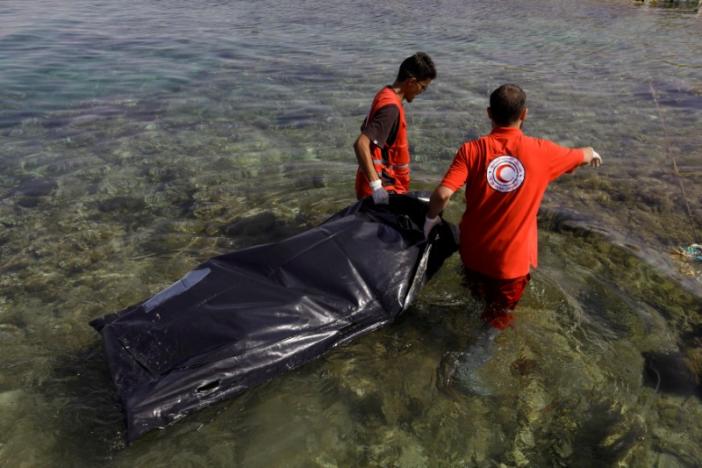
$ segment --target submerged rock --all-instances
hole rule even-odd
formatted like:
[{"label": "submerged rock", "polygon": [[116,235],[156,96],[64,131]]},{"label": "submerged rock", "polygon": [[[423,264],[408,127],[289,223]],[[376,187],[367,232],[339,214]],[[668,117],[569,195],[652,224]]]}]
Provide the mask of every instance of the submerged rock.
[{"label": "submerged rock", "polygon": [[257,244],[279,240],[293,235],[299,233],[301,228],[294,222],[281,218],[271,211],[265,211],[251,216],[238,218],[220,229],[225,236],[241,238],[250,238],[252,243]]},{"label": "submerged rock", "polygon": [[58,185],[56,181],[48,179],[39,178],[35,179],[24,180],[18,187],[10,191],[10,195],[18,194],[27,197],[36,197],[47,196],[56,189]]},{"label": "submerged rock", "polygon": [[645,360],[644,371],[644,383],[663,392],[684,396],[695,395],[702,398],[702,388],[700,385],[700,376],[694,372],[690,363],[681,353],[674,353],[644,352],[643,355]]},{"label": "submerged rock", "polygon": [[25,208],[33,208],[39,205],[39,200],[38,198],[26,197],[21,197],[17,202],[18,205]]},{"label": "submerged rock", "polygon": [[624,416],[621,420],[610,426],[607,430],[606,434],[595,448],[595,453],[599,460],[609,463],[615,463],[623,461],[641,441],[645,440],[646,432],[646,428],[642,420],[636,417],[628,418]]},{"label": "submerged rock", "polygon": [[4,196],[0,196],[0,200],[11,197],[16,197],[18,205],[24,208],[33,208],[39,205],[41,198],[52,194],[58,186],[57,182],[51,179],[37,178],[35,179],[29,179],[22,182],[16,187],[12,189]]},{"label": "submerged rock", "polygon": [[378,466],[401,466],[424,467],[431,466],[430,460],[425,453],[420,441],[416,437],[409,433],[397,428],[389,428],[379,434],[379,439],[377,443],[370,446],[368,450],[369,458],[373,465]]},{"label": "submerged rock", "polygon": [[[561,466],[589,467],[594,466],[628,466],[632,459],[638,456],[637,450],[646,439],[647,429],[645,422],[640,415],[633,411],[628,411],[616,402],[604,400],[590,401],[585,397],[578,402],[570,401],[587,410],[575,420],[570,410],[563,407],[564,411],[560,412],[557,424],[550,424],[555,431],[540,434],[540,440],[551,439],[551,454],[546,457],[556,462]],[[543,465],[546,460],[541,459],[537,466]],[[563,426],[570,430],[562,431]],[[632,462],[632,466],[641,466]]]},{"label": "submerged rock", "polygon": [[97,205],[98,210],[102,212],[119,212],[140,213],[146,208],[146,204],[143,198],[128,196],[117,196],[112,198],[98,202]]},{"label": "submerged rock", "polygon": [[635,0],[635,2],[644,5],[652,7],[670,8],[691,9],[696,9],[699,5],[699,0]]},{"label": "submerged rock", "polygon": [[493,395],[493,391],[483,377],[480,371],[491,358],[495,352],[495,339],[500,332],[495,329],[486,329],[481,331],[476,341],[463,352],[449,352],[444,355],[437,371],[437,387],[444,392],[452,385],[457,385],[464,393],[486,396]]}]

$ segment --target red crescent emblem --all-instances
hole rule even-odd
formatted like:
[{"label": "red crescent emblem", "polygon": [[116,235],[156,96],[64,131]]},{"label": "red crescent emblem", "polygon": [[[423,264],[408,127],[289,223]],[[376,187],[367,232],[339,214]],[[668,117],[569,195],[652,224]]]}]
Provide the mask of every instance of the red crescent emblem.
[{"label": "red crescent emblem", "polygon": [[494,189],[501,192],[510,192],[520,187],[524,180],[525,176],[525,171],[521,162],[515,157],[507,155],[496,157],[489,165],[486,174],[488,184]]}]

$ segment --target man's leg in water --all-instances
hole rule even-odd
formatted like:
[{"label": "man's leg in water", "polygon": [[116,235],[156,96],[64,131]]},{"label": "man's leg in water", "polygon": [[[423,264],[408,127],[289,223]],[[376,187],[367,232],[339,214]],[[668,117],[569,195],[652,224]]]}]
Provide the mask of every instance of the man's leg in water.
[{"label": "man's leg in water", "polygon": [[464,269],[464,278],[472,293],[485,302],[485,307],[481,318],[486,325],[499,330],[503,330],[509,327],[514,319],[513,313],[530,279],[530,274],[512,279],[493,279],[472,271]]},{"label": "man's leg in water", "polygon": [[484,324],[479,331],[476,339],[464,352],[454,352],[447,355],[448,362],[442,362],[440,380],[442,385],[448,385],[454,379],[463,387],[473,393],[485,395],[491,393],[481,381],[476,372],[489,361],[494,351],[494,341],[501,331],[509,327],[514,319],[513,312],[520,299],[527,284],[530,279],[529,275],[514,279],[505,280],[493,279],[472,271],[464,269],[464,283],[475,297],[485,302],[485,306],[481,318]]}]

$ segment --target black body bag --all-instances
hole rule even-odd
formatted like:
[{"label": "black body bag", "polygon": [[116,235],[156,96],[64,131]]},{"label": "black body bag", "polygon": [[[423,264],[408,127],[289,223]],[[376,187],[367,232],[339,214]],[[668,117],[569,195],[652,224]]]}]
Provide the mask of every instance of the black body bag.
[{"label": "black body bag", "polygon": [[407,308],[423,284],[457,248],[453,226],[443,222],[433,231],[429,241],[424,240],[422,230],[427,204],[415,195],[391,195],[389,205],[375,206],[370,198],[352,205],[333,216],[319,226],[279,242],[252,247],[209,259],[172,285],[145,301],[117,313],[93,320],[90,324],[102,335],[111,373],[126,414],[127,438],[130,442],[146,432],[170,423],[186,414],[235,395],[316,358],[330,349],[391,322]]}]

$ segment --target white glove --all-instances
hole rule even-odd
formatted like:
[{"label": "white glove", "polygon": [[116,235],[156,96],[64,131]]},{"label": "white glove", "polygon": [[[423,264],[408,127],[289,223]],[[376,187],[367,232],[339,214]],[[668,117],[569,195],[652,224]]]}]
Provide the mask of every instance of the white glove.
[{"label": "white glove", "polygon": [[377,179],[370,182],[370,186],[373,191],[372,193],[372,197],[375,204],[378,205],[389,204],[389,195],[387,191],[382,187],[382,183],[380,179]]},{"label": "white glove", "polygon": [[428,239],[430,233],[435,226],[441,222],[441,217],[437,216],[433,218],[425,217],[424,227],[423,228],[424,236],[427,240]]},{"label": "white glove", "polygon": [[599,167],[602,163],[602,158],[597,152],[593,150],[593,157],[590,163],[591,166],[595,167]]}]

